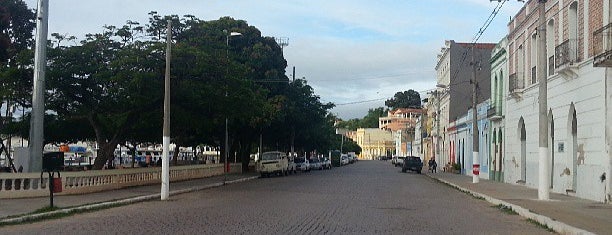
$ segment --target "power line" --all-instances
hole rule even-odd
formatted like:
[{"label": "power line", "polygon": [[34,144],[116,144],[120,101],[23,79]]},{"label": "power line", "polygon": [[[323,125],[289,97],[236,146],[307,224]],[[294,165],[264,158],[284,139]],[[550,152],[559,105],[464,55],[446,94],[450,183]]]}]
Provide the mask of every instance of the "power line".
[{"label": "power line", "polygon": [[435,72],[435,70],[424,70],[420,71],[413,71],[399,74],[383,75],[371,77],[352,78],[350,79],[312,79],[309,81],[316,82],[325,82],[350,81],[365,80],[384,79],[389,78],[393,78],[416,74],[423,73]]},{"label": "power line", "polygon": [[345,103],[335,104],[337,106],[349,105],[354,104],[358,104],[371,102],[383,100],[390,99],[388,98],[381,98],[377,99],[367,100],[362,101],[358,101]]},{"label": "power line", "polygon": [[[387,98],[382,98],[367,100],[344,103],[336,104],[334,105],[339,106],[355,104],[358,104],[371,102],[383,100],[395,98],[393,97],[385,97]],[[422,94],[424,94],[428,92],[434,90],[432,89],[427,89],[429,90],[417,91],[417,93]]]}]

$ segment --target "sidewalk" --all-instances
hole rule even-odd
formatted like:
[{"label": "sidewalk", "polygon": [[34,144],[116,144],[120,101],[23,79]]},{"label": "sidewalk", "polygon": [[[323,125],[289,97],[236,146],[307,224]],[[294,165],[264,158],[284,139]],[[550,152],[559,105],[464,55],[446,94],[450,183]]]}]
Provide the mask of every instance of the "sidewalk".
[{"label": "sidewalk", "polygon": [[[122,200],[128,203],[133,202],[159,199],[161,184],[150,185],[126,188],[117,190],[78,195],[72,195],[54,196],[54,206],[61,208],[71,208],[81,206]],[[37,198],[9,199],[0,199],[0,222],[9,217],[17,217],[21,215],[28,214],[45,207],[48,207],[50,202],[49,197],[41,197]],[[170,195],[174,194],[199,190],[222,185],[224,176],[213,177],[170,183]],[[252,179],[258,175],[250,172],[245,174],[231,174],[227,176],[227,183],[232,183]]]},{"label": "sidewalk", "polygon": [[612,205],[578,198],[550,192],[550,201],[542,201],[538,200],[538,196],[537,189],[523,186],[481,179],[478,184],[472,184],[472,176],[461,175],[457,174],[439,172],[437,173],[423,173],[428,176],[450,185],[458,187],[459,189],[481,197],[495,205],[502,204],[512,207],[513,210],[523,216],[534,220],[551,228],[557,232],[563,234],[578,234],[583,233],[608,234],[612,233]]}]

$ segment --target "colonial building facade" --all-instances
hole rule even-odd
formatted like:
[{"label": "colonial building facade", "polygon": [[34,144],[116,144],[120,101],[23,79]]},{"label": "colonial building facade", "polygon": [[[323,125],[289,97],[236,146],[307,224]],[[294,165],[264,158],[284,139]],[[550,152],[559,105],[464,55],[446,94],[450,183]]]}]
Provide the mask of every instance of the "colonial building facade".
[{"label": "colonial building facade", "polygon": [[503,162],[504,156],[503,151],[505,150],[504,145],[505,123],[504,116],[506,109],[506,100],[508,92],[508,84],[507,45],[507,38],[505,37],[493,49],[490,61],[491,65],[491,91],[490,106],[487,112],[487,116],[490,121],[489,136],[490,136],[488,144],[490,147],[490,151],[488,152],[490,161],[489,180],[503,181]]},{"label": "colonial building facade", "polygon": [[[452,153],[458,144],[452,141],[447,134],[450,123],[456,121],[457,118],[466,114],[467,110],[472,106],[472,86],[473,74],[471,62],[473,58],[477,65],[475,73],[475,79],[479,87],[477,99],[478,104],[490,98],[490,64],[488,61],[495,44],[489,43],[458,43],[452,40],[448,40],[438,55],[438,60],[435,67],[437,75],[437,88],[429,98],[430,100],[434,100],[437,111],[435,116],[436,120],[432,132],[434,148],[440,148],[434,151],[434,155],[438,162],[448,162],[455,163],[456,159],[453,158]],[[439,151],[440,156],[435,156]]]},{"label": "colonial building facade", "polygon": [[[538,1],[530,0],[515,16],[508,25],[509,30],[507,51],[508,65],[508,82],[505,109],[503,109],[505,128],[496,127],[496,131],[503,133],[501,140],[501,176],[505,182],[522,184],[536,188],[538,184],[538,152],[539,148],[538,141],[538,79],[535,75],[537,70],[537,46],[546,46],[548,93],[548,123],[549,157],[550,175],[545,176],[549,179],[551,192],[565,193],[592,200],[609,202],[611,198],[610,189],[612,185],[610,181],[612,162],[610,152],[612,123],[610,117],[612,78],[609,66],[612,66],[611,49],[610,0],[550,0],[545,4],[546,22],[540,28],[537,23],[539,7]],[[546,29],[546,45],[537,45],[538,29]],[[504,77],[506,72],[494,74]]]},{"label": "colonial building facade", "polygon": [[369,160],[373,160],[380,156],[387,155],[391,155],[395,149],[395,143],[393,137],[393,133],[389,131],[384,130],[377,128],[359,128],[355,133],[353,141],[354,141],[363,149],[360,155],[360,159]]}]

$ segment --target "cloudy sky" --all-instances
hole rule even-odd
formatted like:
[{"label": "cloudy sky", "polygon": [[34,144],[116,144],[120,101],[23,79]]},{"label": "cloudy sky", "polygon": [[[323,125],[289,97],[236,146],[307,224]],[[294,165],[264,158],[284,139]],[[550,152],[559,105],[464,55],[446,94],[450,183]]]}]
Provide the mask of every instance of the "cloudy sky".
[{"label": "cloudy sky", "polygon": [[[284,56],[288,62],[287,75],[291,74],[291,67],[296,66],[296,78],[305,78],[324,102],[332,102],[339,105],[331,111],[344,119],[364,117],[368,109],[384,106],[384,100],[393,96],[396,92],[410,89],[425,91],[435,87],[435,70],[436,56],[445,40],[450,39],[461,42],[470,42],[498,3],[487,0],[286,0],[113,0],[97,1],[51,0],[49,14],[49,35],[54,32],[76,36],[81,40],[86,33],[100,32],[103,25],[122,26],[128,19],[146,24],[150,10],[163,15],[176,14],[180,16],[190,14],[204,20],[211,20],[226,16],[244,20],[261,30],[264,36],[289,37],[289,46],[284,49]],[[478,42],[498,42],[506,33],[508,20],[523,6],[521,2],[509,0]],[[30,8],[36,8],[37,0],[24,0]]]}]

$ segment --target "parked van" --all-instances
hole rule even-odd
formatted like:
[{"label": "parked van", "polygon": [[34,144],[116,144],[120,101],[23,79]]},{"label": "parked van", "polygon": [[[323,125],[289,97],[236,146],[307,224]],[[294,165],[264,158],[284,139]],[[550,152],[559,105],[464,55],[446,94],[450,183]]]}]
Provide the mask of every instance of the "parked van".
[{"label": "parked van", "polygon": [[260,173],[262,177],[267,176],[271,174],[279,174],[282,176],[288,174],[288,158],[286,154],[282,152],[275,151],[271,152],[264,152],[259,160],[257,164],[257,169],[259,173]]}]

